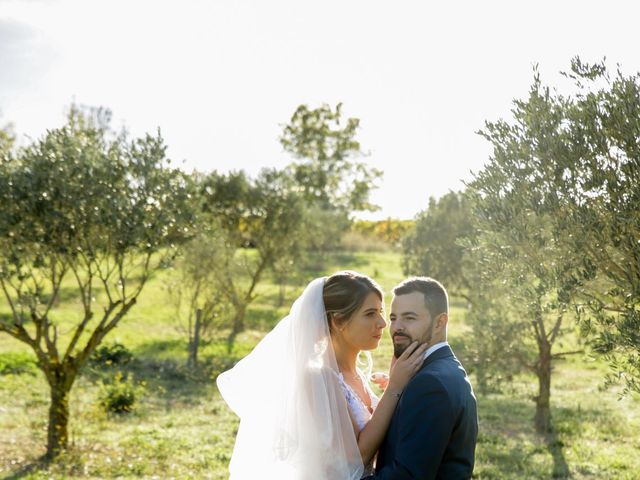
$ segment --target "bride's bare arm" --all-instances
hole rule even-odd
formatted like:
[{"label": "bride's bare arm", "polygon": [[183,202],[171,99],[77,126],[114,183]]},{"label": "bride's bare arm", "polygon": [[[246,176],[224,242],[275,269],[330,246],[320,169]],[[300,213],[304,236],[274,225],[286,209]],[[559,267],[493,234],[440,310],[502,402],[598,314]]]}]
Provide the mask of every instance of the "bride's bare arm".
[{"label": "bride's bare arm", "polygon": [[422,365],[424,354],[427,349],[427,345],[419,345],[415,341],[396,361],[390,373],[389,382],[370,420],[357,435],[357,441],[363,462],[366,466],[377,452],[385,436],[401,393],[405,386]]}]

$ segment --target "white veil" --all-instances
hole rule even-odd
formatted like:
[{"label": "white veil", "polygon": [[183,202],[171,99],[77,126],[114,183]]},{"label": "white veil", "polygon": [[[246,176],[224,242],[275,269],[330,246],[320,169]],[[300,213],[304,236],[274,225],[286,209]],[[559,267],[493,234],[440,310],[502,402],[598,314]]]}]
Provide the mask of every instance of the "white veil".
[{"label": "white veil", "polygon": [[218,376],[217,384],[222,397],[241,419],[230,467],[230,478],[234,480],[265,478],[331,480],[360,480],[364,469],[345,398],[337,381],[337,364],[329,333],[323,299],[324,277],[312,281],[294,303],[288,316],[282,319],[260,342],[253,350],[234,367]]}]

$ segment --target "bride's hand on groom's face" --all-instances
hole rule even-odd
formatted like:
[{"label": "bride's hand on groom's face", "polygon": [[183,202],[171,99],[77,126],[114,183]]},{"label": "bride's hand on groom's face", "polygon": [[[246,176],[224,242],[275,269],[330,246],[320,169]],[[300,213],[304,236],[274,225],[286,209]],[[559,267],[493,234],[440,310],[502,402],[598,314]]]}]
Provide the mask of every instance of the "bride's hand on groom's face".
[{"label": "bride's hand on groom's face", "polygon": [[387,388],[396,391],[393,393],[400,393],[409,381],[420,368],[424,360],[424,354],[428,347],[426,344],[419,345],[416,340],[394,362],[392,359],[392,366],[390,372],[390,376]]},{"label": "bride's hand on groom's face", "polygon": [[390,365],[389,371],[391,371],[392,370],[394,366],[397,361],[397,357],[396,359],[395,355],[392,355]]}]

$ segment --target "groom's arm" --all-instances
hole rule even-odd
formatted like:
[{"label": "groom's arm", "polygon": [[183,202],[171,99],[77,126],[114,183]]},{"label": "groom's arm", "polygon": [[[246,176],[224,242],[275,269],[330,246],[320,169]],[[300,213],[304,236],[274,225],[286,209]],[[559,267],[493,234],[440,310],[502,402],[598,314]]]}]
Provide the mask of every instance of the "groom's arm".
[{"label": "groom's arm", "polygon": [[371,479],[380,480],[388,480],[418,479],[423,480],[435,478],[454,425],[454,416],[450,400],[446,390],[437,378],[432,375],[417,379],[408,386],[402,398],[402,411],[398,418],[399,424],[398,428],[399,438],[395,450],[396,454],[389,464],[377,472]]}]

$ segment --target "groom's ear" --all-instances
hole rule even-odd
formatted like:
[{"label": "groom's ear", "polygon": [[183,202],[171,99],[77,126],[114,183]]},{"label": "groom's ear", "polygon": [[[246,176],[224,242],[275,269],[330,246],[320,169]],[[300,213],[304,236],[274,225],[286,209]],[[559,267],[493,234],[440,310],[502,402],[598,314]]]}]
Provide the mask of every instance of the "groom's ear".
[{"label": "groom's ear", "polygon": [[446,313],[441,313],[436,319],[436,328],[441,329],[445,328],[447,326],[448,322],[448,314]]}]

